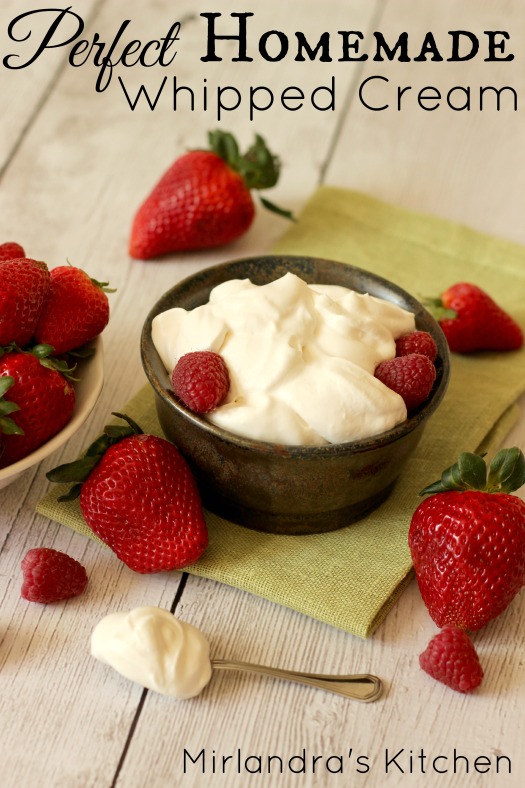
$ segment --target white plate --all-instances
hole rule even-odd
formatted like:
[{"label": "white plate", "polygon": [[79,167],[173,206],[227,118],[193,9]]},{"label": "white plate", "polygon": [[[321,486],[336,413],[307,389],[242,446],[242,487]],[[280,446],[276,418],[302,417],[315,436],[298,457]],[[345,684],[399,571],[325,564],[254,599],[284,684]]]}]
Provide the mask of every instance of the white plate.
[{"label": "white plate", "polygon": [[101,392],[103,384],[103,351],[102,340],[100,336],[94,341],[95,352],[92,357],[79,363],[78,371],[80,379],[74,384],[76,396],[75,405],[72,417],[62,430],[35,451],[17,462],[0,470],[0,489],[11,483],[29,468],[38,463],[50,455],[66,442],[83,424],[93,409]]}]

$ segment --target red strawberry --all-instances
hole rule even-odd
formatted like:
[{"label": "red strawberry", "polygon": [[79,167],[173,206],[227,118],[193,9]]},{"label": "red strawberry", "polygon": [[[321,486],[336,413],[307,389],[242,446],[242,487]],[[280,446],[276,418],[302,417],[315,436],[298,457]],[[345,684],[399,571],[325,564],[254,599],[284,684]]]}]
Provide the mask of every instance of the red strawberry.
[{"label": "red strawberry", "polygon": [[75,393],[72,385],[62,372],[68,372],[66,363],[48,358],[52,348],[37,346],[30,352],[8,352],[0,357],[0,425],[1,439],[0,468],[5,467],[25,457],[62,429],[72,416],[75,400]]},{"label": "red strawberry", "polygon": [[[478,286],[468,283],[458,283],[446,290],[434,306],[438,308],[434,312],[447,339],[450,350],[460,353],[468,353],[480,350],[489,350],[502,351],[519,349],[523,344],[523,333],[521,328],[512,317],[496,304],[492,298]],[[445,308],[448,312],[443,314],[441,308]]]},{"label": "red strawberry", "polygon": [[415,353],[426,356],[434,363],[437,356],[437,347],[433,338],[428,332],[420,331],[414,331],[401,337],[396,340],[396,356],[403,356]]},{"label": "red strawberry", "polygon": [[30,341],[37,323],[49,286],[49,272],[46,264],[27,258],[19,258],[0,262],[0,346],[6,346],[13,342],[22,347]]},{"label": "red strawberry", "polygon": [[23,582],[21,590],[21,597],[27,600],[46,604],[70,598],[82,594],[88,584],[88,578],[85,569],[80,563],[63,552],[48,548],[39,547],[29,550],[22,561]]},{"label": "red strawberry", "polygon": [[183,355],[178,361],[173,371],[171,379],[174,392],[177,396],[189,409],[198,414],[203,414],[211,411],[223,402],[227,395],[230,387],[230,381],[228,369],[222,357],[217,353],[210,351],[195,351]]},{"label": "red strawberry", "polygon": [[415,409],[427,399],[430,393],[436,377],[436,371],[434,365],[427,356],[415,353],[398,357],[381,362],[374,371],[375,377],[403,398],[408,411]]},{"label": "red strawberry", "polygon": [[179,569],[196,561],[204,551],[208,542],[207,530],[197,486],[187,463],[173,444],[155,436],[142,434],[139,427],[128,417],[121,416],[130,426],[108,426],[82,459],[55,469],[46,475],[52,481],[76,483],[68,494],[61,499],[69,499],[80,495],[80,504],[83,516],[93,532],[115,552],[119,559],[136,572],[149,573]]},{"label": "red strawberry", "polygon": [[425,650],[420,656],[419,660],[421,668],[432,677],[457,691],[464,693],[469,693],[481,684],[483,677],[483,671],[476,651],[468,635],[460,629],[453,627],[445,627],[436,635],[432,639]]},{"label": "red strawberry", "polygon": [[55,268],[50,272],[50,283],[48,295],[42,309],[34,334],[37,342],[51,345],[57,355],[77,348],[93,339],[101,333],[109,321],[109,304],[106,292],[113,292],[107,288],[107,283],[101,283],[91,278],[81,269],[69,265]]},{"label": "red strawberry", "polygon": [[[270,188],[276,184],[279,176],[280,162],[271,154],[261,136],[256,136],[255,142],[245,155],[241,156],[235,139],[232,134],[216,131],[208,134],[210,149],[191,151],[177,159],[164,175],[139,209],[133,221],[128,253],[134,258],[147,259],[178,251],[209,248],[229,243],[247,231],[254,218],[255,210],[250,191]],[[278,208],[268,201],[260,198],[265,207],[291,218],[289,213]]]},{"label": "red strawberry", "polygon": [[24,250],[21,245],[15,242],[6,242],[0,245],[0,262],[21,258],[25,258],[25,254]]},{"label": "red strawberry", "polygon": [[525,502],[510,493],[525,483],[525,457],[518,448],[501,450],[493,459],[488,474],[484,460],[478,454],[462,453],[458,462],[444,472],[440,481],[427,487],[422,494],[432,493],[417,508],[412,518],[408,540],[420,592],[432,618],[439,627],[449,625],[468,630],[478,630],[504,611],[525,583]]}]

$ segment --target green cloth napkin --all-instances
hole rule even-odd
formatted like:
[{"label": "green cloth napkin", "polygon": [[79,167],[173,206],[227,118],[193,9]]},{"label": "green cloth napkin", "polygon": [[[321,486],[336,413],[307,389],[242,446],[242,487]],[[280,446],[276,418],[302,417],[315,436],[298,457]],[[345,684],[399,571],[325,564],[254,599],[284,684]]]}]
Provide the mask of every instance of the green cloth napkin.
[{"label": "green cloth napkin", "polygon": [[[509,353],[488,353],[453,357],[450,387],[442,404],[430,421],[419,445],[390,497],[380,508],[359,522],[332,533],[308,536],[277,536],[248,530],[208,513],[210,537],[206,554],[186,571],[239,588],[365,638],[376,629],[411,578],[411,562],[406,540],[411,516],[419,502],[418,491],[431,482],[465,450],[495,451],[519,413],[515,401],[525,389],[525,351]],[[351,191],[322,187],[309,200],[297,224],[292,226],[273,251],[280,253],[311,255],[347,262],[382,275],[419,297],[438,295],[452,283],[463,280],[476,282],[525,325],[525,249],[437,218],[416,214]],[[88,536],[94,538],[83,519],[77,502],[57,504],[60,486],[55,485],[37,507],[39,512]],[[121,409],[137,420],[144,429],[161,435],[148,385]]]}]

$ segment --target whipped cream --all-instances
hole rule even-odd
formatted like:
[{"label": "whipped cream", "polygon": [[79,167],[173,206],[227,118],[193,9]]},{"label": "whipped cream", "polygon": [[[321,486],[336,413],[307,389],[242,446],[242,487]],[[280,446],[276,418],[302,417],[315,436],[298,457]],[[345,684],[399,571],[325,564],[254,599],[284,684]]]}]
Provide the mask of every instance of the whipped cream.
[{"label": "whipped cream", "polygon": [[190,311],[175,307],[155,317],[152,326],[152,339],[163,362],[170,375],[179,357],[192,350],[211,350],[221,354],[228,367],[232,384],[224,404],[205,416],[210,422],[235,434],[254,439],[292,445],[319,445],[359,440],[384,432],[407,418],[407,411],[402,398],[373,376],[379,362],[395,357],[395,338],[415,330],[414,315],[390,302],[336,285],[308,284],[291,272],[268,284],[259,287],[248,280],[229,280],[215,287],[210,294],[209,302]]},{"label": "whipped cream", "polygon": [[140,607],[127,612],[117,612],[104,617],[94,628],[91,639],[91,652],[93,656],[112,667],[123,676],[154,691],[181,699],[186,699],[199,694],[211,678],[212,670],[209,654],[209,643],[203,634],[190,624],[180,621],[168,611],[154,607]]}]

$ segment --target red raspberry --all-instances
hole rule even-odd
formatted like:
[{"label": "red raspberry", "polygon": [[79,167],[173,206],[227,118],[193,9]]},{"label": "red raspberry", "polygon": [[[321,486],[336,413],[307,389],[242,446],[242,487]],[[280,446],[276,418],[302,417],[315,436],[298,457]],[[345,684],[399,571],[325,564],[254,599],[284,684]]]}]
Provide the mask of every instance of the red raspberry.
[{"label": "red raspberry", "polygon": [[12,242],[7,242],[0,245],[0,262],[3,262],[15,259],[25,258],[25,253],[23,248],[18,243]]},{"label": "red raspberry", "polygon": [[230,382],[228,370],[223,358],[218,354],[212,351],[195,351],[183,355],[178,361],[173,371],[171,379],[174,392],[184,405],[197,414],[203,414],[211,411],[223,402],[229,392]]},{"label": "red raspberry", "polygon": [[24,599],[45,604],[65,599],[79,595],[84,591],[88,581],[87,573],[80,563],[65,553],[49,548],[40,547],[29,550],[22,561],[23,582],[21,590],[21,595]]},{"label": "red raspberry", "polygon": [[428,332],[420,331],[415,331],[401,337],[396,340],[396,356],[403,356],[415,353],[426,356],[432,361],[436,360],[437,352],[437,347],[433,338]]},{"label": "red raspberry", "polygon": [[483,677],[483,671],[473,644],[465,632],[452,626],[444,627],[431,641],[419,658],[421,668],[432,677],[457,691],[464,693],[470,692],[481,684]]},{"label": "red raspberry", "polygon": [[405,402],[408,411],[412,410],[419,406],[428,398],[436,377],[436,371],[434,365],[427,356],[413,353],[408,355],[399,357],[381,362],[377,367],[374,374],[382,383],[400,395]]}]

